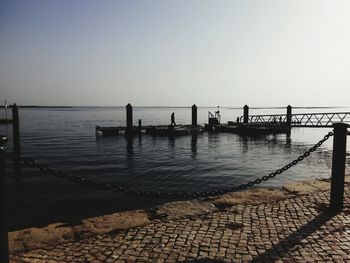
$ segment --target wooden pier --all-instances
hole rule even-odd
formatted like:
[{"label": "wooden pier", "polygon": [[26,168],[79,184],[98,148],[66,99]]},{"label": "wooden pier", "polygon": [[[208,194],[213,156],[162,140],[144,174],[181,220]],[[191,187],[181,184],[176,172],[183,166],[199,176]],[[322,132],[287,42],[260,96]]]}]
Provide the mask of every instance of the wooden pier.
[{"label": "wooden pier", "polygon": [[292,114],[292,108],[289,104],[286,108],[286,114],[260,115],[249,115],[249,108],[246,104],[243,108],[243,116],[237,117],[236,121],[230,121],[226,123],[221,123],[221,117],[219,107],[214,113],[208,112],[208,123],[204,127],[197,125],[197,109],[196,105],[192,105],[192,124],[188,125],[157,125],[141,126],[141,119],[138,126],[133,126],[132,107],[129,103],[126,107],[126,126],[110,127],[104,127],[96,126],[96,135],[101,133],[105,136],[115,136],[123,133],[127,135],[145,134],[160,135],[182,135],[198,133],[204,131],[237,133],[238,134],[256,136],[260,135],[277,134],[285,133],[290,134],[292,127],[306,127],[325,128],[332,127],[336,122],[341,122],[350,124],[350,112],[316,113],[304,113]]},{"label": "wooden pier", "polygon": [[[102,134],[102,136],[117,136],[120,134],[124,134],[129,136],[145,134],[160,136],[174,136],[196,134],[205,131],[223,132],[236,133],[246,135],[261,135],[285,133],[290,133],[290,123],[285,121],[253,124],[248,122],[249,107],[244,105],[244,113],[243,122],[239,122],[242,118],[237,118],[237,122],[230,121],[226,124],[220,124],[221,118],[219,109],[213,114],[208,111],[208,123],[204,127],[197,124],[197,105],[192,105],[192,124],[184,125],[152,125],[142,126],[142,121],[138,120],[138,126],[133,126],[133,110],[130,102],[126,107],[126,126],[104,127],[96,126],[96,135]],[[291,112],[289,105],[288,109],[288,113]]]},{"label": "wooden pier", "polygon": [[174,136],[194,134],[199,133],[203,131],[203,126],[197,125],[197,106],[195,105],[191,106],[192,114],[192,124],[186,125],[154,125],[142,126],[142,122],[140,119],[138,122],[138,126],[133,126],[133,113],[132,106],[130,103],[126,105],[126,126],[106,127],[96,126],[96,135],[101,134],[104,136],[116,136],[120,134],[124,134],[130,136],[144,134],[156,135],[161,136]]},{"label": "wooden pier", "polygon": [[129,130],[127,126],[107,127],[96,126],[96,135],[101,134],[104,136],[118,136],[119,134],[134,135],[138,135],[145,134],[163,136],[174,136],[194,134],[199,133],[203,131],[203,126],[197,125],[149,125],[147,126],[134,126]]}]

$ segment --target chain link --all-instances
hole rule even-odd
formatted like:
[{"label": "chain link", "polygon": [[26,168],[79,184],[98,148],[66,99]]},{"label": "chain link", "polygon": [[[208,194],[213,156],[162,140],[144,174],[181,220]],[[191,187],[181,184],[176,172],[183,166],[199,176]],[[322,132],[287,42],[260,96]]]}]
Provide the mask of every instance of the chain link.
[{"label": "chain link", "polygon": [[[199,192],[154,192],[137,190],[121,186],[114,186],[108,183],[102,183],[82,177],[71,175],[70,173],[57,169],[45,164],[37,162],[29,158],[20,157],[20,160],[30,167],[37,167],[41,171],[50,173],[57,177],[65,179],[69,181],[77,183],[98,189],[119,193],[144,197],[167,198],[182,198],[187,199],[213,196],[230,192],[233,192],[245,189],[269,180],[286,171],[306,158],[334,134],[333,132],[329,132],[320,141],[310,148],[304,153],[294,160],[281,168],[274,171],[269,174],[251,181],[247,183],[239,185],[216,190]],[[11,154],[7,154],[12,158],[15,158],[12,152]],[[349,131],[347,135],[350,135]]]}]

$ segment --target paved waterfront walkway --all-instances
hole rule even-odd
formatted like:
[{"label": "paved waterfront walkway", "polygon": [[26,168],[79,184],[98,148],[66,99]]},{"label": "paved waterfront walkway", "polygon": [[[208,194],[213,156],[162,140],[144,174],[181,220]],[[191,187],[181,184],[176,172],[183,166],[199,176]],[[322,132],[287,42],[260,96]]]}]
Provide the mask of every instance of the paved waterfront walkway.
[{"label": "paved waterfront walkway", "polygon": [[334,215],[327,213],[326,209],[329,203],[329,191],[319,191],[314,193],[281,200],[277,202],[254,205],[237,205],[199,216],[163,222],[157,220],[145,226],[131,229],[125,231],[100,235],[77,242],[58,245],[50,249],[40,249],[17,255],[17,257],[12,257],[13,262],[273,262],[350,262],[350,188],[347,184],[345,206],[342,212]]}]

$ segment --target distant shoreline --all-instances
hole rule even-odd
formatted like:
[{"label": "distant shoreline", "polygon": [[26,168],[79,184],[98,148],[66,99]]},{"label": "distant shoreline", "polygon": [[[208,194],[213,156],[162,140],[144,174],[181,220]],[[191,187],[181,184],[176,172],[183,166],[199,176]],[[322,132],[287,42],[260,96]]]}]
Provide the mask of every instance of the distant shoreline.
[{"label": "distant shoreline", "polygon": [[[29,105],[18,105],[18,107],[23,108],[125,108],[125,106],[49,106]],[[345,108],[349,106],[310,106],[312,107],[304,106],[291,107],[294,109],[324,109],[341,108]],[[135,108],[191,108],[191,106],[132,106]],[[278,106],[274,107],[270,106],[263,107],[257,106],[255,107],[250,107],[250,109],[284,109],[287,107]],[[244,107],[224,106],[220,106],[220,108],[227,109],[241,109]],[[198,106],[198,108],[217,108],[217,106]],[[0,104],[0,108],[5,108],[5,106]],[[6,107],[11,108],[12,106],[13,105],[9,105]]]}]

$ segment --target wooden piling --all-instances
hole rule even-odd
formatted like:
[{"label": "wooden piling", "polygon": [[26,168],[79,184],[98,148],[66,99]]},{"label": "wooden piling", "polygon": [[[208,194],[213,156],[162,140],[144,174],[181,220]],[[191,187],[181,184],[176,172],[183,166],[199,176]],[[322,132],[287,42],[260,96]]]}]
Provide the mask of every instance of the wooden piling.
[{"label": "wooden piling", "polygon": [[246,104],[243,108],[244,113],[243,122],[243,123],[248,124],[249,118],[249,108]]},{"label": "wooden piling", "polygon": [[192,124],[193,126],[197,126],[197,106],[194,104],[192,107]]},{"label": "wooden piling", "polygon": [[140,118],[138,121],[138,133],[141,134],[142,132],[142,121]]},{"label": "wooden piling", "polygon": [[292,106],[288,105],[287,108],[287,113],[286,117],[287,125],[290,129],[291,128],[292,118]]},{"label": "wooden piling", "polygon": [[0,140],[0,211],[0,262],[4,262],[5,263],[9,262],[9,253],[8,238],[7,215],[7,210],[6,199],[5,188],[6,190],[5,183],[5,157],[6,151],[5,146],[4,146],[8,138],[1,136]]},{"label": "wooden piling", "polygon": [[336,123],[332,125],[334,127],[333,150],[332,168],[331,183],[330,209],[332,212],[337,212],[343,209],[344,191],[345,170],[346,152],[347,130],[349,125],[344,123]]},{"label": "wooden piling", "polygon": [[133,115],[132,106],[129,102],[126,106],[126,122],[127,126],[126,130],[126,134],[130,136],[131,135],[133,134]]},{"label": "wooden piling", "polygon": [[15,104],[13,104],[12,109],[13,128],[13,146],[15,161],[16,167],[18,167],[20,160],[21,153],[20,140],[20,136],[19,119],[18,106]]}]

